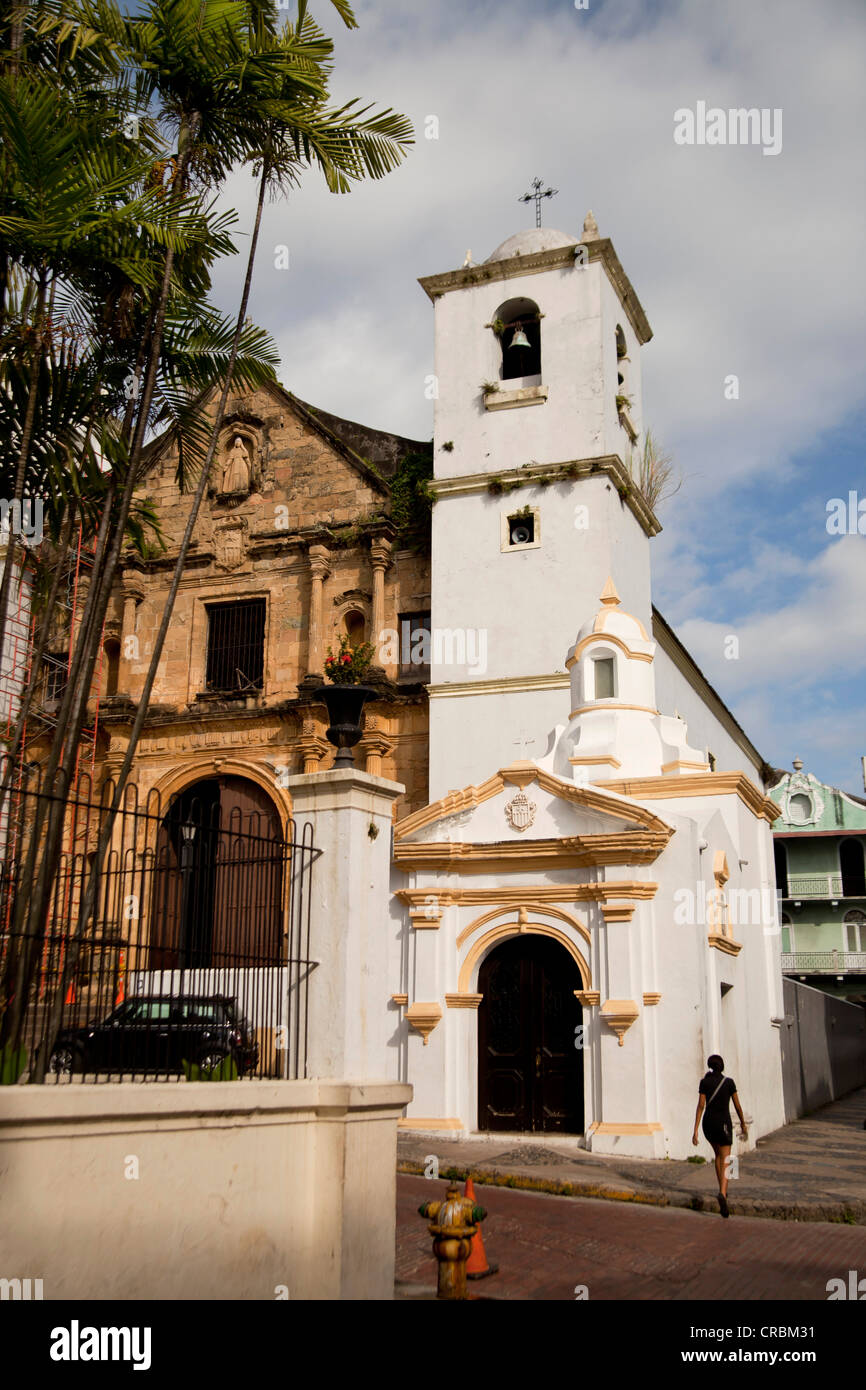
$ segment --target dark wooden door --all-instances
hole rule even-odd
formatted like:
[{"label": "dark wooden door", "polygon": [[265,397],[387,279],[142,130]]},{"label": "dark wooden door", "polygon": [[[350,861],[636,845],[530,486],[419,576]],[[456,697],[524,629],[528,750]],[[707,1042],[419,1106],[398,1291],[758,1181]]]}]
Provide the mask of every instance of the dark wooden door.
[{"label": "dark wooden door", "polygon": [[222,778],[220,795],[221,831],[216,867],[216,914],[213,947],[217,960],[230,959],[232,963],[258,965],[279,963],[281,956],[281,904],[283,885],[283,844],[278,815],[270,797],[257,783],[237,777]]},{"label": "dark wooden door", "polygon": [[278,964],[281,957],[281,906],[283,886],[284,847],[277,811],[262,787],[242,778],[228,776],[198,781],[175,800],[160,826],[157,842],[150,948],[150,969],[216,968],[223,966],[256,966]]},{"label": "dark wooden door", "polygon": [[483,1130],[534,1131],[581,1133],[583,1128],[583,1053],[575,1044],[583,1013],[573,991],[582,987],[576,964],[563,947],[546,937],[528,934],[503,943],[486,958],[479,973],[478,991],[483,995],[479,1011],[479,1128]]}]

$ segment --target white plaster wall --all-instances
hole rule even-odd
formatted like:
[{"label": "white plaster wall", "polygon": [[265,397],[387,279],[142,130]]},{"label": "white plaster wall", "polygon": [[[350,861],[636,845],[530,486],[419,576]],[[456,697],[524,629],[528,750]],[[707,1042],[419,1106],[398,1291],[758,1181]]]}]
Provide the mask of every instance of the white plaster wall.
[{"label": "white plaster wall", "polygon": [[[301,1018],[301,1027],[307,1029],[307,1074],[317,1078],[382,1076],[385,1071],[392,1025],[386,1006],[391,991],[389,945],[383,926],[390,890],[392,805],[405,789],[401,784],[348,767],[319,773],[291,775],[286,781],[297,823],[312,821],[314,846],[322,853],[313,865],[308,887],[311,918],[310,953],[316,964],[310,968],[307,1019]],[[295,993],[291,1008],[303,1010],[307,992],[305,979]]]},{"label": "white plaster wall", "polygon": [[[501,497],[484,492],[438,498],[432,512],[432,624],[441,628],[487,628],[487,677],[528,675],[561,670],[582,624],[595,615],[607,576],[612,576],[622,601],[622,608],[641,620],[649,632],[651,617],[649,539],[605,474],[587,478],[557,482],[544,488],[530,484]],[[501,549],[501,520],[527,506],[540,509],[539,547],[524,550]],[[442,668],[432,665],[432,683],[481,677],[459,668]],[[575,527],[584,518],[575,508],[587,508],[588,527]],[[516,466],[521,460],[515,453],[508,466]],[[522,412],[504,412],[508,421]]]},{"label": "white plaster wall", "polygon": [[[442,632],[484,632],[487,658],[483,667],[434,660],[431,665],[431,685],[565,673],[565,660],[582,624],[598,611],[600,594],[609,575],[613,576],[624,607],[649,627],[651,602],[648,540],[605,476],[540,489],[527,486],[503,498],[484,493],[440,498],[433,510],[432,627]],[[546,750],[548,735],[557,723],[566,723],[570,709],[568,688],[561,691],[515,692],[459,698],[450,709],[444,700],[433,699],[430,706],[431,800],[447,790],[481,779],[503,764],[503,747],[524,733],[537,740],[531,749],[537,757]],[[540,509],[540,548],[516,552],[500,551],[500,519],[526,504]],[[575,506],[589,507],[589,529],[575,529]],[[451,655],[462,655],[455,643]],[[449,654],[443,640],[442,657]],[[507,761],[517,755],[511,747]]]},{"label": "white plaster wall", "polygon": [[[45,1299],[274,1300],[278,1285],[287,1286],[289,1299],[387,1299],[393,1297],[396,1125],[412,1088],[394,1083],[308,1082],[9,1087],[0,1098],[0,1263],[5,1277],[42,1278]],[[138,1178],[127,1178],[132,1158],[137,1161]]]},{"label": "white plaster wall", "polygon": [[[449,791],[482,782],[500,769],[525,756],[537,761],[547,751],[550,733],[567,718],[568,682],[563,675],[563,687],[557,690],[519,691],[432,699],[430,703],[430,740],[429,795],[432,803]],[[524,733],[528,739],[525,749],[516,742]]]},{"label": "white plaster wall", "polygon": [[625,388],[623,393],[630,397],[632,403],[628,408],[629,417],[639,437],[635,449],[640,448],[643,423],[641,366],[641,345],[610,281],[603,275],[601,290],[603,362],[603,375],[608,388],[605,392],[605,436],[610,445],[609,452],[619,454],[628,465],[630,461],[631,444],[627,434],[620,422],[615,398],[618,393],[618,366],[616,352],[616,327],[621,327],[626,341]]},{"label": "white plaster wall", "polygon": [[[767,859],[757,851],[765,832],[743,806],[744,819],[730,803],[743,804],[731,797],[697,798],[689,804],[689,812],[703,800],[699,818],[675,810],[673,803],[653,802],[651,807],[679,829],[652,871],[660,886],[651,908],[659,948],[659,984],[644,983],[643,988],[661,990],[663,997],[657,1013],[659,1120],[664,1126],[670,1157],[689,1157],[698,1082],[706,1070],[706,1057],[722,1049],[720,984],[724,981],[733,985],[732,1006],[738,1074],[734,1074],[730,1046],[725,1059],[739,1087],[744,1110],[752,1119],[749,1142],[739,1148],[753,1148],[756,1139],[784,1123],[779,1035],[771,1020],[778,1015],[778,989],[781,978],[778,936],[759,922],[733,927],[733,936],[744,947],[736,958],[708,946],[708,927],[696,908],[693,924],[676,923],[681,900],[674,895],[686,888],[698,897],[698,882],[706,894],[713,886],[713,856],[718,849],[725,853],[731,875],[727,888],[747,889],[767,887]],[[741,838],[728,830],[732,824],[746,834]],[[704,838],[709,844],[702,854],[697,846]],[[710,1152],[702,1137],[699,1152]],[[751,861],[739,868],[740,857]],[[634,1027],[625,1038],[628,1047]]]},{"label": "white plaster wall", "polygon": [[720,771],[742,770],[761,788],[760,767],[740,746],[661,646],[657,644],[654,662],[656,692],[659,708],[666,714],[678,709],[688,725],[689,741],[692,746],[712,752],[716,758],[716,769]]}]

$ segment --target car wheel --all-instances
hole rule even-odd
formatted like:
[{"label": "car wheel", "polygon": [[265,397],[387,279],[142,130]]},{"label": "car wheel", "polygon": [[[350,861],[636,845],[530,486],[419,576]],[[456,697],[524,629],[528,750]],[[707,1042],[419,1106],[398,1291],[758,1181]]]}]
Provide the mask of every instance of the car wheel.
[{"label": "car wheel", "polygon": [[49,1061],[49,1070],[55,1075],[70,1075],[74,1073],[80,1073],[83,1069],[83,1060],[79,1051],[67,1044],[63,1044],[54,1049]]},{"label": "car wheel", "polygon": [[232,1055],[227,1051],[214,1048],[206,1050],[202,1053],[199,1059],[199,1065],[202,1070],[211,1071]]}]

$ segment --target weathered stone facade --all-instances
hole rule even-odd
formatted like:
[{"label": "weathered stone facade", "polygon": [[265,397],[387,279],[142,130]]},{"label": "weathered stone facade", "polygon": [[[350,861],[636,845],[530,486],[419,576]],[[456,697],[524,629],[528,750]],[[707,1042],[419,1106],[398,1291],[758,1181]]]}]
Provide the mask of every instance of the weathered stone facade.
[{"label": "weathered stone facade", "polygon": [[[378,632],[397,628],[400,615],[430,611],[429,553],[401,548],[401,534],[391,515],[390,478],[406,454],[429,452],[430,446],[319,415],[278,386],[231,398],[172,618],[132,776],[143,794],[157,785],[166,797],[199,777],[238,771],[272,789],[277,806],[289,807],[281,788],[288,774],[326,769],[335,755],[325,738],[326,710],[310,698],[322,678],[324,658],[346,630],[377,647],[371,679],[382,695],[365,708],[365,733],[355,759],[364,770],[404,783],[408,791],[396,809],[400,817],[427,802],[427,697],[420,676],[392,663],[379,667]],[[119,767],[145,679],[192,498],[176,484],[177,446],[171,432],[153,443],[142,493],[154,502],[168,549],[158,557],[125,565],[106,630],[120,635],[115,691],[103,676],[98,761],[107,774]],[[208,604],[265,599],[262,688],[228,693],[207,689]]]}]

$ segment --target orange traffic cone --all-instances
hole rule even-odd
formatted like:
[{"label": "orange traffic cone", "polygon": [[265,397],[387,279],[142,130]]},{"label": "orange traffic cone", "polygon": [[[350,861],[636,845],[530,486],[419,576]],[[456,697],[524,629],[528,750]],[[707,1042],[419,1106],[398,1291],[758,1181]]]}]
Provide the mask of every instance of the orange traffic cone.
[{"label": "orange traffic cone", "polygon": [[115,1002],[116,1007],[125,1002],[125,951],[119,953],[118,969],[117,988]]},{"label": "orange traffic cone", "polygon": [[[497,1263],[489,1264],[485,1250],[480,1223],[475,1235],[472,1237],[469,1256],[466,1267],[467,1279],[479,1279],[495,1273],[499,1267]],[[465,1185],[464,1196],[476,1203],[476,1198],[472,1178],[468,1177]]]},{"label": "orange traffic cone", "polygon": [[67,1005],[75,1004],[76,1001],[75,988],[74,982],[69,985],[64,1003]]}]

